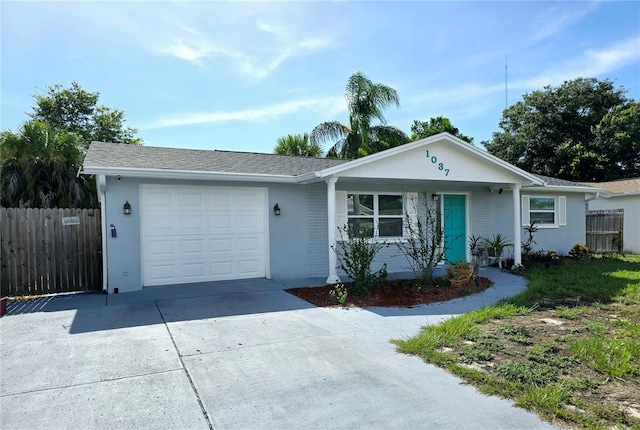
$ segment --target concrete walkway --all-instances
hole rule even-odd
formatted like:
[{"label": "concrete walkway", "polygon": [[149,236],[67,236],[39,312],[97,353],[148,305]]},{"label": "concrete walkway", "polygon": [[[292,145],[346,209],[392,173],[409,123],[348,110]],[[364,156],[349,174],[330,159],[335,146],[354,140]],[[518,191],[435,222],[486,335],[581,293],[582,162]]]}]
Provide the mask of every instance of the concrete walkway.
[{"label": "concrete walkway", "polygon": [[496,285],[480,294],[443,303],[410,308],[378,308],[362,309],[318,308],[282,291],[287,287],[324,284],[320,279],[279,282],[262,279],[175,287],[150,288],[140,292],[106,296],[97,294],[60,296],[10,304],[8,315],[0,319],[0,429],[148,429],[295,429],[366,428],[511,429],[554,428],[529,412],[513,407],[511,401],[483,395],[440,369],[411,356],[398,354],[388,339],[407,337],[417,333],[421,326],[435,323],[524,290],[524,279],[492,269],[483,269]]}]

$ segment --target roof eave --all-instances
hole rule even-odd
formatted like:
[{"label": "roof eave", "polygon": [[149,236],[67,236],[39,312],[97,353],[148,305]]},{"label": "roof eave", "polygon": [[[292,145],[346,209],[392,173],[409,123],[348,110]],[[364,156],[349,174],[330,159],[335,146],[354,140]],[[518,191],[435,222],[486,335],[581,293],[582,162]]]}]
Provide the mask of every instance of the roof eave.
[{"label": "roof eave", "polygon": [[442,133],[432,136],[402,145],[339,165],[316,172],[316,176],[321,179],[333,176],[345,171],[374,161],[392,156],[405,151],[409,151],[417,147],[430,144],[444,139],[454,144],[460,148],[467,150],[491,163],[500,167],[524,179],[524,182],[542,186],[546,184],[539,178],[499,158],[487,153],[472,145],[448,133]]},{"label": "roof eave", "polygon": [[88,166],[84,166],[81,173],[87,175],[123,176],[137,178],[162,179],[203,180],[221,180],[245,182],[252,182],[295,183],[297,179],[293,176],[285,175],[254,174],[246,173],[216,172],[156,169],[124,168],[112,168]]},{"label": "roof eave", "polygon": [[523,189],[534,189],[542,191],[550,190],[553,191],[573,192],[592,193],[596,193],[604,191],[600,188],[581,186],[574,186],[552,185],[547,184],[542,187],[523,187]]}]

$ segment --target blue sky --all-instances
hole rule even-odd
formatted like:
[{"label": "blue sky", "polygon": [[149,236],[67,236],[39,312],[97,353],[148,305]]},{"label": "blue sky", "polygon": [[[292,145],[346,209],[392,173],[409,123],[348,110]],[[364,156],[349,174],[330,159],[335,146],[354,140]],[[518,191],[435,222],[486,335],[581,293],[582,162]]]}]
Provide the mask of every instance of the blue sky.
[{"label": "blue sky", "polygon": [[496,131],[505,103],[505,56],[508,60],[508,104],[517,103],[523,93],[579,77],[606,78],[627,89],[629,98],[640,99],[640,2],[427,2],[210,2],[126,1],[100,2],[25,2],[1,1],[1,129],[16,131],[33,105],[32,95],[53,84],[77,82],[86,90],[100,92],[100,103],[126,111],[128,125],[137,128],[146,145],[186,148],[271,152],[278,136],[311,131],[315,125],[328,120],[348,121],[344,91],[348,76],[360,70],[372,80],[397,89],[402,107],[384,112],[388,123],[409,133],[412,121],[443,115],[478,145]]}]

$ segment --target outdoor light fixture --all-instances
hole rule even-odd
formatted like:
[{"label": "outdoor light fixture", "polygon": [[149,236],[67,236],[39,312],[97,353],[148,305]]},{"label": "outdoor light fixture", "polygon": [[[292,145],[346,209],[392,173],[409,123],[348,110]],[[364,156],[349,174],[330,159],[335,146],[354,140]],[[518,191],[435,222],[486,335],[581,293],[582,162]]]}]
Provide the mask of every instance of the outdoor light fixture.
[{"label": "outdoor light fixture", "polygon": [[281,212],[280,208],[278,204],[277,202],[273,208],[275,216],[279,216]]},{"label": "outdoor light fixture", "polygon": [[439,199],[439,195],[437,194],[432,194],[432,200],[437,202]]},{"label": "outdoor light fixture", "polygon": [[127,201],[126,201],[123,207],[123,211],[125,215],[130,215],[131,213],[131,206],[129,202]]}]

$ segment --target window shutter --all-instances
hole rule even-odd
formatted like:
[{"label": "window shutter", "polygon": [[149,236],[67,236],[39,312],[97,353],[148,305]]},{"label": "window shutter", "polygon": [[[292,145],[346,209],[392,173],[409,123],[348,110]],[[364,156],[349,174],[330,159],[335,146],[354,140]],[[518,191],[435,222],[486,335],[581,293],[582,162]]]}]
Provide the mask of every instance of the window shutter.
[{"label": "window shutter", "polygon": [[521,216],[522,226],[526,226],[530,224],[530,196],[528,195],[522,195]]},{"label": "window shutter", "polygon": [[567,222],[566,215],[566,196],[559,196],[558,199],[558,222],[560,226],[566,226]]},{"label": "window shutter", "polygon": [[337,241],[344,241],[348,240],[348,236],[345,230],[348,222],[347,217],[348,212],[347,205],[347,191],[336,191],[335,195],[336,197],[336,237],[335,235]]},{"label": "window shutter", "polygon": [[405,193],[405,197],[404,206],[405,216],[403,220],[403,237],[409,237],[410,229],[408,228],[407,221],[411,226],[414,232],[417,228],[418,210],[418,206],[419,202],[418,193],[411,192],[409,193]]}]

